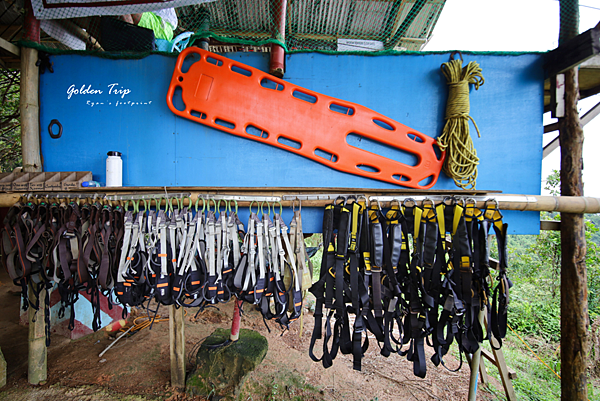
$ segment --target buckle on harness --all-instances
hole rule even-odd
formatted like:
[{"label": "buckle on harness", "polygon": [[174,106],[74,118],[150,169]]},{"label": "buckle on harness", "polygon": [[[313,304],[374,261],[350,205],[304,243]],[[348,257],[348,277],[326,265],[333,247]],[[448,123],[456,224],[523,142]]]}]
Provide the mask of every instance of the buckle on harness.
[{"label": "buckle on harness", "polygon": [[373,273],[381,273],[383,271],[382,268],[383,267],[377,266],[371,266],[370,272]]}]

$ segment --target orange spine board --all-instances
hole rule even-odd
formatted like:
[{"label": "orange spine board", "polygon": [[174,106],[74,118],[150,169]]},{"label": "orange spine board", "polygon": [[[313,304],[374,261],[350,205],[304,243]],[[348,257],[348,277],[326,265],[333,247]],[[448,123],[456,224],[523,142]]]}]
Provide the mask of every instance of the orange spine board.
[{"label": "orange spine board", "polygon": [[[195,47],[189,47],[179,54],[167,96],[167,103],[172,112],[180,116],[226,132],[284,149],[341,171],[416,189],[428,189],[434,185],[440,173],[445,154],[441,152],[438,158],[434,149],[436,140],[363,106],[317,93],[277,78],[257,69]],[[347,139],[348,135],[355,135],[415,155],[416,163],[411,165],[350,145]],[[182,110],[177,109],[172,102],[177,88],[181,89],[181,99],[186,107]],[[183,73],[182,68],[187,56],[195,55],[201,57]]]}]

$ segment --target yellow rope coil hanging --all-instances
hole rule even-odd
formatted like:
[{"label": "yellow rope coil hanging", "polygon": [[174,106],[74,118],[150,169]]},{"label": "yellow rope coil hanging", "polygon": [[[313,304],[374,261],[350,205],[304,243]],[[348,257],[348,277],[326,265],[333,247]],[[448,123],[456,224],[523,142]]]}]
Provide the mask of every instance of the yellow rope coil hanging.
[{"label": "yellow rope coil hanging", "polygon": [[446,150],[446,157],[443,167],[444,172],[454,180],[455,184],[463,189],[475,189],[479,159],[469,133],[469,119],[473,123],[480,138],[480,133],[474,120],[469,114],[470,110],[469,95],[469,84],[473,84],[476,90],[485,82],[479,64],[473,61],[468,63],[466,67],[462,68],[462,60],[452,60],[442,64],[441,69],[446,78],[449,89],[449,93],[446,110],[446,122],[441,136],[437,139],[438,145],[442,151]]}]

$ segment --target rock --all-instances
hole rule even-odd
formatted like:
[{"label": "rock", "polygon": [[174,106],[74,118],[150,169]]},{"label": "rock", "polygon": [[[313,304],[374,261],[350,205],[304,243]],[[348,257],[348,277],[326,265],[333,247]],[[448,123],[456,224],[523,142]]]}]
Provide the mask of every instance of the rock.
[{"label": "rock", "polygon": [[237,393],[247,375],[257,367],[263,360],[268,350],[268,343],[265,337],[254,331],[246,329],[241,329],[238,341],[219,346],[229,340],[230,331],[226,329],[216,329],[202,344],[197,354],[196,361],[196,368],[189,376],[186,382],[186,392],[191,395],[207,396],[212,395],[214,400],[233,395]]}]

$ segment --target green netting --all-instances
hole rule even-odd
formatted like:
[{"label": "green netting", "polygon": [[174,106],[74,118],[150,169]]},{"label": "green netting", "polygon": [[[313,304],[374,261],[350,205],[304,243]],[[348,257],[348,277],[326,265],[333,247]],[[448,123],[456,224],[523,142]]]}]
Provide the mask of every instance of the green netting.
[{"label": "green netting", "polygon": [[[129,6],[128,14],[113,16],[91,16],[74,18],[66,11],[53,20],[43,20],[41,48],[48,50],[81,50],[89,52],[108,52],[125,56],[132,53],[155,51],[177,52],[187,45],[207,42],[210,50],[216,52],[245,51],[270,51],[273,44],[282,46],[287,52],[302,51],[351,52],[420,51],[428,41],[443,8],[446,0],[286,0],[218,0],[169,9],[146,11],[148,5]],[[173,38],[164,32],[172,29]]]}]

